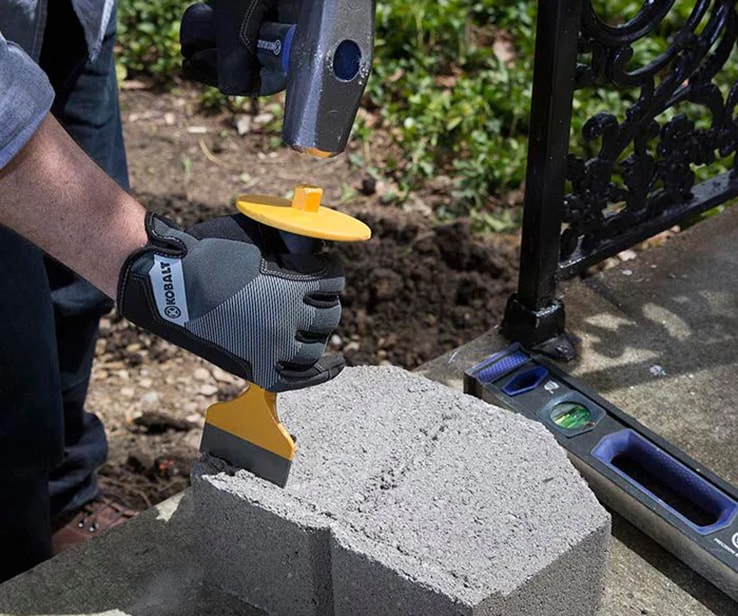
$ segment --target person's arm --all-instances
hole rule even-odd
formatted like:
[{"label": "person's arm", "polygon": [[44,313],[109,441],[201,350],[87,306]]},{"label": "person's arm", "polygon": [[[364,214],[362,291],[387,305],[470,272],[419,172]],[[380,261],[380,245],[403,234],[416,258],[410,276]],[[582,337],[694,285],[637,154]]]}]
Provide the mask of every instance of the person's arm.
[{"label": "person's arm", "polygon": [[314,254],[301,255],[281,254],[283,243],[269,240],[257,224],[241,215],[211,219],[184,232],[171,222],[149,213],[88,158],[48,113],[54,95],[43,72],[15,46],[7,44],[0,34],[0,223],[19,233],[116,299],[119,312],[131,321],[245,379],[273,392],[301,388],[326,381],[340,372],[345,362],[338,356],[322,357],[329,336],[338,324],[341,310],[339,296],[344,284],[341,268],[335,260]]},{"label": "person's arm", "polygon": [[276,255],[264,259],[259,226],[241,215],[212,219],[185,231],[147,212],[142,205],[124,191],[87,157],[51,116],[46,118],[26,146],[0,171],[0,222],[19,233],[116,299],[120,313],[137,324],[243,378],[272,391],[300,388],[326,381],[340,372],[344,361],[337,356],[321,358],[327,340],[340,318],[339,294],[344,283],[339,265],[319,255]]},{"label": "person's arm", "polygon": [[46,252],[78,273],[111,297],[115,299],[119,275],[123,262],[134,251],[147,243],[144,221],[146,209],[106,175],[75,143],[52,116],[48,115],[24,147],[0,172],[0,222],[36,244]]},{"label": "person's arm", "polygon": [[6,40],[0,32],[0,224],[13,229],[86,278],[110,296],[115,297],[119,271],[125,257],[147,242],[143,221],[145,214],[144,208],[117,186],[74,142],[49,113],[55,95],[46,75],[20,47]]}]

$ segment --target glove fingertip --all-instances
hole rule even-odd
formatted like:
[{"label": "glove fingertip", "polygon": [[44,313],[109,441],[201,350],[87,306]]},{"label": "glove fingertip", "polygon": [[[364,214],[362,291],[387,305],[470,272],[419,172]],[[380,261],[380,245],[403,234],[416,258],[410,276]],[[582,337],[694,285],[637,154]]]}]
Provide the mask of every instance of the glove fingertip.
[{"label": "glove fingertip", "polygon": [[297,370],[294,366],[290,368],[277,370],[280,375],[280,379],[273,389],[275,393],[306,388],[321,384],[333,379],[343,370],[346,365],[344,357],[340,354],[334,353],[322,357],[313,365],[304,370]]},{"label": "glove fingertip", "polygon": [[189,6],[183,15],[180,28],[180,42],[184,47],[193,41],[200,40],[208,40],[215,44],[215,29],[214,12],[211,6],[202,3],[198,3]]},{"label": "glove fingertip", "polygon": [[327,380],[334,378],[345,368],[346,364],[344,356],[338,353],[334,353],[323,356],[317,363],[316,366],[328,376]]}]

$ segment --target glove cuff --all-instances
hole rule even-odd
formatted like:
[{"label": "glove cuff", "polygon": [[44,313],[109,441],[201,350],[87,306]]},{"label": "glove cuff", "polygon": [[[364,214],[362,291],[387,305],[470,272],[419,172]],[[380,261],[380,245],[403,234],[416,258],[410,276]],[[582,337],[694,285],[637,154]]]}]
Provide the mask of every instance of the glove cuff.
[{"label": "glove cuff", "polygon": [[187,251],[185,244],[174,235],[169,235],[167,231],[181,232],[180,228],[174,222],[167,218],[147,211],[144,224],[148,240],[146,245],[132,252],[124,262],[119,275],[118,284],[117,302],[119,311],[123,313],[127,283],[133,266],[138,259],[148,253],[158,254],[169,257],[183,257]]}]

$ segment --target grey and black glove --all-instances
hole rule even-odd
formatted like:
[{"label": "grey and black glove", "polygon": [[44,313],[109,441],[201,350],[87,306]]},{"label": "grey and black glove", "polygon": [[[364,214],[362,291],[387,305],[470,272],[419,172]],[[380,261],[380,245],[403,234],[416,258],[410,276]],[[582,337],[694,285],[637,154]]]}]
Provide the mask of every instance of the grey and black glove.
[{"label": "grey and black glove", "polygon": [[336,376],[345,365],[341,355],[323,356],[328,338],[339,322],[341,310],[339,295],[345,285],[342,270],[335,260],[316,254],[288,254],[277,232],[240,215],[212,219],[184,231],[169,221],[149,213],[145,219],[149,243],[128,257],[121,271],[118,293],[118,304],[121,314],[136,324],[240,377],[273,392],[302,388],[324,382]]},{"label": "grey and black glove", "polygon": [[261,26],[266,21],[293,24],[297,22],[301,0],[209,0],[189,6],[182,19],[180,31],[180,40],[183,59],[183,70],[186,77],[210,85],[218,87],[221,92],[231,95],[269,95],[284,89],[287,79],[281,72],[263,68],[257,56],[257,43]]}]

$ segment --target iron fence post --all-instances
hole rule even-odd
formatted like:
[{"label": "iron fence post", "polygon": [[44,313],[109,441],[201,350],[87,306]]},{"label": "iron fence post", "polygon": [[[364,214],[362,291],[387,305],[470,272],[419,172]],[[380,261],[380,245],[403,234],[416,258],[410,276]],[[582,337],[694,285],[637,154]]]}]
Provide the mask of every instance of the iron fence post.
[{"label": "iron fence post", "polygon": [[555,296],[559,259],[559,247],[563,214],[574,82],[582,7],[582,0],[539,0],[538,10],[529,140],[518,290],[509,300],[501,328],[502,335],[529,348],[535,348],[564,359],[571,359],[574,354],[573,346],[565,333],[564,304]]}]

